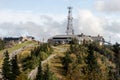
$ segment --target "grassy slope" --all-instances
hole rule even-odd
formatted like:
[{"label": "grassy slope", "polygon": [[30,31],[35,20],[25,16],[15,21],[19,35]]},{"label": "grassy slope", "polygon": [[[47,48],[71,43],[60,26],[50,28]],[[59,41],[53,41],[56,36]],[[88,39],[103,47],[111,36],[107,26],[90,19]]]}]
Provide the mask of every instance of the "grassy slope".
[{"label": "grassy slope", "polygon": [[[68,46],[62,45],[63,46],[58,46],[55,48],[54,49],[54,53],[55,53],[58,55],[53,58],[48,62],[50,66],[50,70],[56,75],[56,77],[61,79],[66,80],[66,76],[63,75],[63,72],[61,58],[66,54],[63,52],[61,52],[61,49],[68,49],[69,46],[67,45]],[[96,55],[98,62],[102,67],[101,67],[103,71],[106,69],[106,64],[107,66],[110,65],[114,67],[116,66],[112,63],[112,62],[108,60],[108,58],[103,55],[99,54],[101,53],[96,53]],[[77,75],[80,68],[86,65],[86,64],[83,63],[83,64],[78,65],[74,71],[73,76],[76,76]],[[75,60],[75,57],[74,56],[76,55],[72,54],[70,55],[73,56],[72,59]],[[102,57],[103,58],[105,59],[103,63],[102,61]],[[75,64],[71,64],[72,66]]]},{"label": "grassy slope", "polygon": [[0,51],[0,68],[2,63],[3,57],[4,50],[5,52],[7,49],[9,53],[15,52],[14,51],[19,49],[25,46],[27,46],[31,44],[33,44],[33,47],[28,47],[28,48],[22,51],[23,56],[25,52],[25,55],[28,55],[31,49],[34,49],[32,48],[36,46],[37,46],[37,42],[33,41],[26,41],[26,42],[19,44],[17,44],[11,48],[8,48]]},{"label": "grassy slope", "polygon": [[50,70],[54,73],[56,77],[61,78],[63,77],[62,72],[63,72],[62,68],[61,59],[65,54],[65,53],[69,47],[69,45],[62,45],[58,46],[57,45],[54,49],[53,47],[54,51],[54,54],[58,54],[48,62],[50,67]]},{"label": "grassy slope", "polygon": [[0,51],[0,54],[4,52],[6,50],[10,51],[8,52],[10,53],[22,47],[26,46],[30,44],[37,44],[33,41],[26,41],[26,42],[19,44],[17,44],[11,48],[8,48]]},{"label": "grassy slope", "polygon": [[[69,48],[69,45],[61,45],[59,46],[53,47],[54,51],[53,54],[57,54],[57,55],[48,61],[50,68],[50,69],[54,74],[55,72],[55,74],[58,78],[62,78],[62,79],[66,77],[63,75],[63,71],[61,62],[61,58],[65,55],[65,51]],[[37,47],[37,43],[32,41],[28,41],[21,44],[18,44],[11,48],[6,49],[11,53],[16,50],[22,47],[32,44],[35,44],[31,47],[29,47],[23,50],[21,54],[20,53],[19,58],[22,58],[29,55],[31,49],[33,49],[36,45]],[[104,69],[102,70],[107,69],[105,68],[106,64],[109,65],[113,65],[114,67],[114,64],[109,61],[106,57],[98,53],[97,52],[98,60],[99,64],[103,66],[102,67],[100,67]],[[3,57],[2,53],[6,50],[2,50],[1,52],[0,50],[0,67],[2,63],[2,55]],[[75,73],[73,74],[77,74],[77,69],[78,71],[80,67],[85,65],[82,65],[84,64],[80,65],[77,67],[76,68]],[[102,57],[104,58],[106,62],[104,62],[104,65],[101,61]],[[72,55],[73,57],[74,55],[75,54]],[[72,58],[75,59],[74,57]]]}]

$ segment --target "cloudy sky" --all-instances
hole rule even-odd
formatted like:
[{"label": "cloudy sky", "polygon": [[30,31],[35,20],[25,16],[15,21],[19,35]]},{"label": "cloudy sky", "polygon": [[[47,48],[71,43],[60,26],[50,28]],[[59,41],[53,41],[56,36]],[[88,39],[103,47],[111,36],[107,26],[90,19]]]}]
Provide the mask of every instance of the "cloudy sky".
[{"label": "cloudy sky", "polygon": [[68,6],[72,6],[73,8],[73,16],[74,20],[73,21],[73,25],[75,30],[75,34],[78,34],[83,33],[87,35],[103,35],[106,40],[107,41],[111,41],[112,43],[119,42],[120,42],[120,4],[119,6],[120,0],[0,0],[0,36],[3,37],[8,36],[6,37],[15,36],[13,37],[19,36],[23,36],[30,35],[35,37],[36,39],[41,40],[44,38],[46,40],[50,37],[54,35],[61,34],[65,34],[67,23],[67,12],[68,12],[67,8]]}]

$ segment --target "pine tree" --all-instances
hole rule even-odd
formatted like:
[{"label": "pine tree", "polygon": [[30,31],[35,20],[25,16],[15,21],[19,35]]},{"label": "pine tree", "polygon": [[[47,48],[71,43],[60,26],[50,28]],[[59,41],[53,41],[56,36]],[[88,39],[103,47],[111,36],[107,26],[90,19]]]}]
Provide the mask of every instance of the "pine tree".
[{"label": "pine tree", "polygon": [[18,76],[17,76],[16,80],[29,80],[26,74],[24,73],[22,73]]},{"label": "pine tree", "polygon": [[0,40],[0,50],[4,49],[5,47],[5,43],[1,38]]},{"label": "pine tree", "polygon": [[11,73],[11,67],[9,58],[9,54],[7,50],[5,53],[4,51],[4,57],[2,69],[2,73],[4,80],[12,80]]},{"label": "pine tree", "polygon": [[46,69],[44,73],[44,80],[50,80],[50,73],[49,68],[47,63],[46,68]]},{"label": "pine tree", "polygon": [[88,53],[87,60],[88,68],[91,72],[92,71],[95,69],[96,65],[94,64],[97,64],[94,54],[94,52],[92,47],[91,44],[88,48]]},{"label": "pine tree", "polygon": [[120,78],[120,44],[116,43],[117,44],[113,45],[113,50],[115,53],[115,61],[114,61],[116,65],[116,76],[115,74],[116,79]]},{"label": "pine tree", "polygon": [[69,68],[69,64],[72,62],[69,51],[67,51],[65,55],[62,59],[63,68],[65,71],[65,76],[67,73]]},{"label": "pine tree", "polygon": [[17,60],[17,55],[16,55],[12,58],[11,62],[11,66],[12,74],[12,79],[15,80],[16,78],[20,73],[20,72]]},{"label": "pine tree", "polygon": [[44,76],[43,80],[57,80],[54,76],[52,72],[50,71],[48,63],[46,66],[46,70],[44,72]]},{"label": "pine tree", "polygon": [[71,42],[70,47],[70,52],[73,53],[75,52],[74,46]]},{"label": "pine tree", "polygon": [[96,57],[94,55],[94,49],[92,48],[94,48],[91,43],[88,47],[88,55],[86,59],[87,59],[87,63],[86,61],[87,66],[88,76],[88,80],[101,80],[100,77],[102,75],[98,74],[100,73],[100,67],[97,62]]},{"label": "pine tree", "polygon": [[37,75],[35,80],[43,80],[43,72],[41,64],[41,60],[38,67],[38,70]]}]

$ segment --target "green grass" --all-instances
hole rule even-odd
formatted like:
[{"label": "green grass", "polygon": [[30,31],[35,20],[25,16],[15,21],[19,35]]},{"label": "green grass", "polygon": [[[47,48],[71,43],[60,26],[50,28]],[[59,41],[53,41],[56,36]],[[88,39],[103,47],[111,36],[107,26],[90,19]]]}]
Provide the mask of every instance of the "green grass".
[{"label": "green grass", "polygon": [[[50,70],[58,77],[56,78],[62,78],[62,80],[68,80],[66,76],[62,75],[64,74],[60,72],[63,72],[63,67],[61,59],[65,54],[63,51],[62,53],[60,49],[62,48],[63,50],[65,49],[69,49],[69,45],[59,45],[54,47],[53,48],[55,55],[57,52],[57,55],[50,60],[49,61]],[[86,53],[88,49],[89,48],[84,47],[86,48],[83,47],[85,46],[82,46],[82,49],[78,49],[80,50],[79,51],[79,54],[83,53],[82,54],[83,54],[81,59],[82,63],[78,64],[77,62],[76,64],[76,58],[75,53],[71,53],[70,55],[72,60],[72,64],[71,62],[69,69],[70,67],[72,71],[73,70],[72,76],[73,78],[77,75],[80,74],[80,69],[81,69],[86,66],[87,66],[86,62],[85,64],[86,58],[88,54],[86,54]],[[97,60],[97,62],[100,66],[100,68],[103,74],[105,74],[106,71],[107,73],[107,69],[109,66],[115,69],[115,64],[111,62],[108,58],[100,53],[95,51],[95,56]],[[112,50],[106,50],[109,51],[105,53],[114,54],[110,51]],[[82,74],[79,76],[83,77],[81,80],[85,79],[84,78]],[[84,49],[84,50],[84,53],[83,51],[83,50],[81,50]],[[75,80],[74,78],[73,80]]]},{"label": "green grass", "polygon": [[16,50],[20,49],[20,48],[28,45],[33,44],[33,46],[37,46],[37,42],[33,41],[27,41],[20,44],[17,44],[10,48],[5,49],[0,51],[0,68],[2,63],[3,58],[3,54],[7,49],[9,53],[11,53],[15,51]]},{"label": "green grass", "polygon": [[22,47],[26,46],[30,44],[37,44],[35,42],[31,41],[26,41],[26,42],[19,44],[17,44],[11,48],[8,48],[0,51],[0,54],[4,52],[6,50],[8,50],[9,53],[11,53],[16,50],[21,48]]}]

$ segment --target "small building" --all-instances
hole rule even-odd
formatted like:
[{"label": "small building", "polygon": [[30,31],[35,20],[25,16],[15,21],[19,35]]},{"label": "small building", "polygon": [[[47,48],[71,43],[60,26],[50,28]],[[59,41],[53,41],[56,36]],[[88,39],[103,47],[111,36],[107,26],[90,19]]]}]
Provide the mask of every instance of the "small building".
[{"label": "small building", "polygon": [[4,41],[6,46],[4,47],[9,48],[16,44],[21,43],[20,38],[18,37],[7,37],[3,38]]},{"label": "small building", "polygon": [[99,36],[93,36],[87,35],[83,35],[83,32],[81,35],[77,35],[78,37],[79,44],[81,44],[85,42],[89,43],[93,42],[97,42],[99,45],[103,45],[104,44],[104,40],[103,36],[97,35]]},{"label": "small building", "polygon": [[71,39],[78,37],[74,35],[57,35],[55,36],[54,36],[48,39],[48,43],[55,44],[68,44],[73,40]]},{"label": "small building", "polygon": [[34,37],[30,36],[27,36],[23,37],[6,37],[2,39],[6,42],[13,42],[18,43],[24,41],[30,41],[34,40]]},{"label": "small building", "polygon": [[6,45],[7,48],[11,47],[16,44],[20,44],[25,41],[30,41],[34,40],[34,37],[30,36],[25,36],[27,37],[6,37],[2,39],[5,41],[5,42],[7,46]]},{"label": "small building", "polygon": [[98,45],[103,45],[105,41],[103,37],[104,36],[97,35],[99,36],[91,36],[91,37],[94,42],[98,42],[100,44]]},{"label": "small building", "polygon": [[20,39],[22,42],[27,41],[31,41],[35,39],[34,37],[30,36],[26,36],[24,37],[20,37]]},{"label": "small building", "polygon": [[78,35],[77,39],[79,44],[88,43],[89,42],[93,42],[93,39],[91,37],[87,36],[83,36],[79,37]]},{"label": "small building", "polygon": [[20,39],[19,37],[6,37],[2,39],[6,42],[12,42],[17,43],[21,40]]}]

